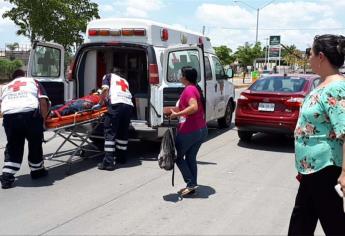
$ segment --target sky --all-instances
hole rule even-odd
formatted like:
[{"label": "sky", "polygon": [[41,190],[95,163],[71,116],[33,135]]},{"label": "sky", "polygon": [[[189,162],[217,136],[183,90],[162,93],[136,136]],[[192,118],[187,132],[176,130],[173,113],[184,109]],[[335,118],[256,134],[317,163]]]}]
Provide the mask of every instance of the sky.
[{"label": "sky", "polygon": [[[310,1],[290,0],[286,1],[280,0],[245,0],[241,1],[223,0],[89,0],[99,5],[99,13],[101,18],[120,17],[128,17],[143,18],[152,20],[175,26],[176,27],[202,33],[204,28],[204,34],[210,38],[213,46],[226,45],[234,51],[240,46],[247,42],[251,44],[255,44],[256,33],[257,13],[259,13],[258,40],[264,47],[267,43],[269,36],[276,35],[281,35],[281,44],[290,45],[294,44],[298,49],[303,50],[311,45],[315,35],[325,34],[328,33],[345,35],[345,17],[344,13],[345,5],[345,0],[318,0]],[[16,42],[20,44],[28,45],[29,41],[26,37],[16,35],[17,26],[8,19],[0,18],[0,49],[4,49],[6,44]],[[0,15],[11,8],[10,4],[4,0],[0,0]]]}]

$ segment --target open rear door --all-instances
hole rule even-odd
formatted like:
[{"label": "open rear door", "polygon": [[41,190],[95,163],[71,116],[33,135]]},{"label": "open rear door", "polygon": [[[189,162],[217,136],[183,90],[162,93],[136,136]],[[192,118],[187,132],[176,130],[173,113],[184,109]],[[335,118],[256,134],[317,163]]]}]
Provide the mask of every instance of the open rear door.
[{"label": "open rear door", "polygon": [[61,45],[53,43],[39,42],[35,42],[31,51],[28,66],[27,72],[27,76],[34,78],[42,84],[46,91],[48,96],[52,103],[52,105],[63,104],[66,99],[67,101],[67,88],[65,83],[64,64],[64,49]]},{"label": "open rear door", "polygon": [[[198,84],[202,89],[205,96],[205,89],[204,66],[204,61],[203,50],[197,45],[181,45],[167,48],[164,53],[163,64],[163,72],[162,93],[163,103],[160,107],[174,106],[179,98],[180,95],[184,87],[180,80],[181,73],[180,72],[181,68],[185,66],[190,66],[196,69],[198,74]],[[163,116],[162,119],[163,122]]]}]

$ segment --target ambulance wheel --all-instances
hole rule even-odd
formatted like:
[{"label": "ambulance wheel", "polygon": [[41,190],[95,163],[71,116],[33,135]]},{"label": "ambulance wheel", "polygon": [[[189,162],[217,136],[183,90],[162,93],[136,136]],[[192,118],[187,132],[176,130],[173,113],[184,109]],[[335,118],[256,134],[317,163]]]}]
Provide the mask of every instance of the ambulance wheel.
[{"label": "ambulance wheel", "polygon": [[96,138],[91,138],[90,136],[90,139],[94,145],[99,149],[97,150],[103,151],[104,149],[104,139]]},{"label": "ambulance wheel", "polygon": [[231,101],[229,101],[227,105],[226,110],[224,115],[225,116],[219,119],[218,120],[218,124],[219,128],[226,128],[230,127],[232,121],[233,111],[234,110]]},{"label": "ambulance wheel", "polygon": [[238,135],[241,141],[245,142],[249,142],[251,140],[253,133],[253,132],[248,131],[238,130]]}]

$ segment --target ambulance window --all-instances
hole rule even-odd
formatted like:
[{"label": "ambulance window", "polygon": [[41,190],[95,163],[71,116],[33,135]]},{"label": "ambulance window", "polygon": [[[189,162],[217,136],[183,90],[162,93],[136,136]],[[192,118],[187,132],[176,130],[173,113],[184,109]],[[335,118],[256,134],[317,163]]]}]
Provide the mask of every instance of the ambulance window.
[{"label": "ambulance window", "polygon": [[212,72],[210,62],[208,57],[206,55],[204,58],[205,63],[206,79],[207,80],[212,80]]},{"label": "ambulance window", "polygon": [[60,75],[61,54],[60,50],[57,49],[44,46],[37,46],[35,49],[33,57],[32,72],[31,76],[40,77],[54,77],[58,78]]},{"label": "ambulance window", "polygon": [[198,81],[200,81],[200,68],[199,55],[197,50],[187,50],[185,51],[178,51],[170,52],[168,56],[168,71],[167,69],[168,74],[167,81],[170,82],[180,82],[180,71],[182,67],[186,66],[190,66],[196,69],[198,73]]},{"label": "ambulance window", "polygon": [[223,67],[218,58],[214,57],[212,57],[213,64],[215,69],[216,80],[220,80],[225,78],[225,73]]}]

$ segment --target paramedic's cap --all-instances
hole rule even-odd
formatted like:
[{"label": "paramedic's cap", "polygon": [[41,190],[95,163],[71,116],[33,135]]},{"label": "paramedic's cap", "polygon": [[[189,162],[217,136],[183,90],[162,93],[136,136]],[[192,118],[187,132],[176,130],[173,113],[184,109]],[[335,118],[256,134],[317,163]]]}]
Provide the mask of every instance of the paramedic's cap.
[{"label": "paramedic's cap", "polygon": [[112,74],[113,73],[121,77],[125,77],[122,69],[118,67],[114,67],[112,70]]}]

